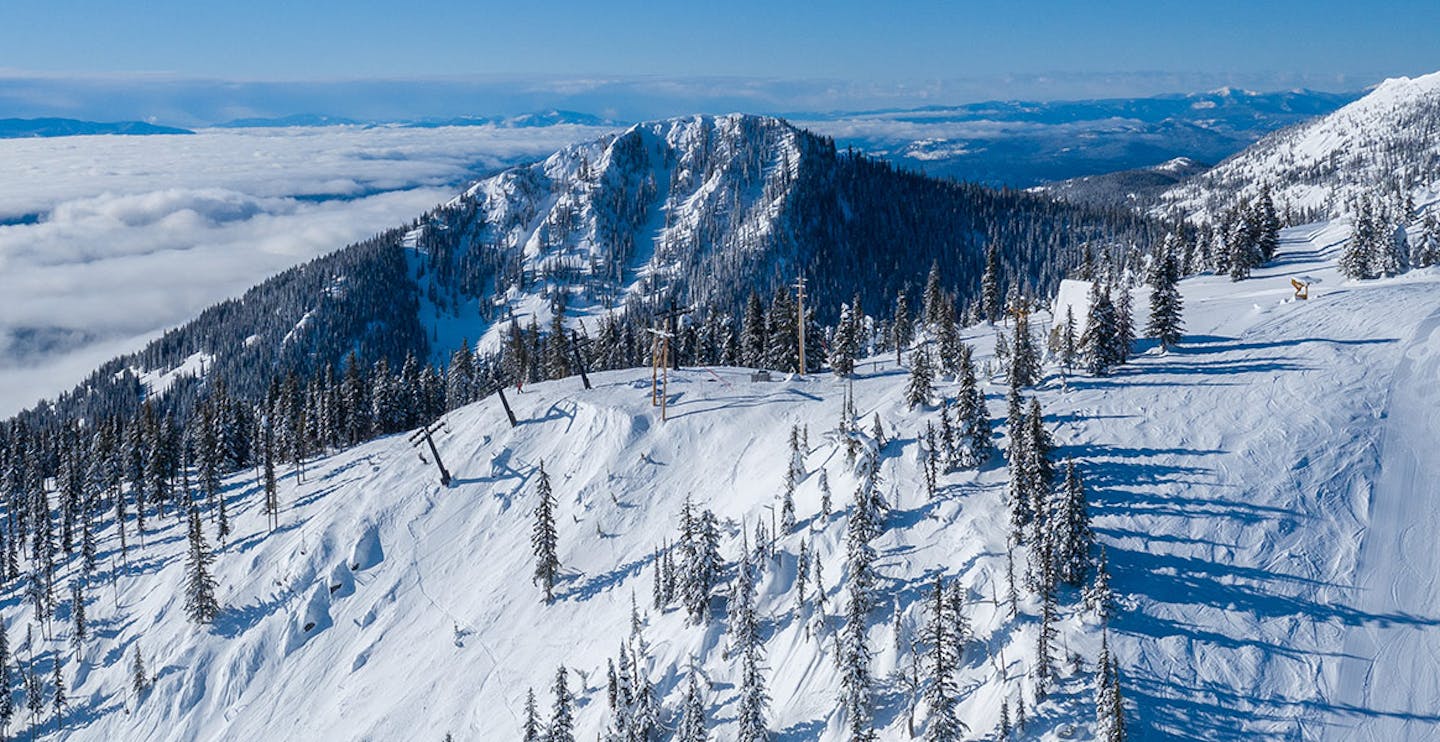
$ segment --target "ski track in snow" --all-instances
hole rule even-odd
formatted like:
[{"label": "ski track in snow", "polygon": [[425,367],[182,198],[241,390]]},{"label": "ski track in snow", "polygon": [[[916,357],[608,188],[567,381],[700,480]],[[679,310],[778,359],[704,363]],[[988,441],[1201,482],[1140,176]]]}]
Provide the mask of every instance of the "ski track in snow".
[{"label": "ski track in snow", "polygon": [[[845,515],[858,480],[831,437],[845,385],[827,376],[752,384],[742,369],[676,372],[669,422],[649,407],[648,371],[595,373],[593,393],[570,379],[531,385],[511,401],[523,423],[512,430],[492,399],[454,412],[436,443],[456,485],[440,489],[431,464],[395,435],[310,463],[304,483],[283,477],[281,528],[266,533],[251,471],[226,481],[235,535],[216,555],[223,615],[210,630],[185,624],[180,606],[185,528],[170,518],[152,519],[143,549],[133,549],[112,600],[110,584],[92,590],[95,636],[81,653],[67,738],[185,740],[296,738],[361,740],[507,738],[515,734],[527,685],[545,708],[557,663],[565,663],[578,689],[577,738],[593,739],[605,723],[604,666],[628,632],[631,593],[642,610],[657,694],[674,709],[690,655],[702,658],[713,722],[733,721],[739,661],[725,656],[724,610],[710,627],[690,627],[679,611],[652,608],[650,551],[673,534],[686,495],[717,511],[727,561],[781,491],[790,424],[807,423],[812,447],[796,497],[799,532],[778,540],[782,566],[767,565],[759,584],[776,739],[840,739],[832,629],[808,639],[790,587],[800,537],[822,558],[832,628],[843,601]],[[1203,276],[1184,281],[1186,342],[1164,355],[1142,341],[1136,358],[1110,378],[1049,376],[1037,391],[1063,457],[1074,457],[1086,478],[1098,541],[1106,548],[1123,609],[1110,628],[1136,739],[1419,739],[1440,734],[1440,596],[1430,535],[1440,531],[1440,460],[1426,455],[1440,438],[1440,270],[1359,284],[1341,281],[1332,266],[1340,225],[1287,229],[1278,258],[1243,283]],[[885,590],[870,636],[884,739],[904,737],[906,700],[891,673],[897,661],[888,604],[898,597],[908,635],[922,623],[921,593],[937,569],[963,580],[974,632],[956,681],[969,691],[957,709],[976,736],[991,733],[1005,693],[1013,700],[1033,660],[1036,603],[1023,599],[1018,622],[990,598],[1005,589],[1004,465],[943,476],[939,501],[925,502],[914,437],[936,413],[903,408],[904,373],[866,363],[853,388],[864,429],[878,411],[891,436],[882,465],[894,526],[875,543]],[[556,488],[563,574],[553,606],[543,606],[532,582],[529,540],[534,471],[542,460]],[[1033,739],[1089,739],[1093,710],[1090,672],[1061,663],[1058,686],[1026,731]],[[298,628],[319,587],[374,535],[380,546],[354,570],[353,584],[322,601],[330,621],[309,633]],[[1092,664],[1100,639],[1094,620],[1065,607],[1059,644]],[[128,691],[128,654],[137,639],[160,680],[138,704]],[[5,597],[13,648],[21,642],[30,608],[13,592]],[[828,471],[836,515],[818,520],[820,468]],[[1287,277],[1317,276],[1310,302],[1292,301]],[[968,330],[981,364],[993,354],[993,329]],[[1004,385],[997,376],[987,388],[992,414],[1004,413]],[[101,562],[116,558],[114,533],[101,533]]]}]

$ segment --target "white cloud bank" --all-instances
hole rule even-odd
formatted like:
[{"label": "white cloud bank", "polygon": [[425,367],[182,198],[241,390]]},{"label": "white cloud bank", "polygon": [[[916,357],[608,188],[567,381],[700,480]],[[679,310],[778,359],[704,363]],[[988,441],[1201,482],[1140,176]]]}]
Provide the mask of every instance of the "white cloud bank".
[{"label": "white cloud bank", "polygon": [[133,349],[220,299],[235,295],[278,271],[402,223],[454,194],[456,184],[483,170],[545,155],[569,143],[597,136],[604,130],[565,126],[533,129],[451,128],[434,129],[360,128],[205,130],[194,136],[80,137],[0,141],[0,225],[0,275],[0,417],[73,387],[104,360]]}]

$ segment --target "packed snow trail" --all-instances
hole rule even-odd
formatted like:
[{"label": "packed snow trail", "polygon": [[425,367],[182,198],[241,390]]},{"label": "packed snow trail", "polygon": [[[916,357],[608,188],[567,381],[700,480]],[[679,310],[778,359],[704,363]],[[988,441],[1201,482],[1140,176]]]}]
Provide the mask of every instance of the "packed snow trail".
[{"label": "packed snow trail", "polygon": [[[1414,535],[1435,533],[1440,514],[1432,467],[1406,452],[1434,446],[1433,400],[1434,368],[1424,355],[1440,301],[1433,269],[1386,281],[1346,283],[1333,271],[1332,258],[1345,230],[1328,225],[1287,231],[1278,258],[1243,283],[1209,276],[1184,281],[1186,342],[1169,354],[1145,353],[1110,379],[1075,378],[1048,408],[1059,424],[1062,453],[1087,460],[1096,487],[1097,533],[1109,552],[1119,587],[1132,604],[1113,624],[1126,690],[1137,703],[1136,736],[1142,739],[1353,739],[1358,729],[1377,729],[1374,739],[1427,738],[1440,703],[1431,649],[1440,639],[1433,581],[1408,574],[1434,575],[1435,556],[1403,553],[1425,543],[1396,544],[1405,525],[1417,524]],[[1289,276],[1318,277],[1309,302],[1293,300]],[[1393,670],[1365,685],[1370,659]],[[1409,724],[1386,734],[1384,719]]]},{"label": "packed snow trail", "polygon": [[1440,411],[1440,312],[1429,316],[1407,343],[1390,387],[1380,451],[1380,470],[1374,489],[1371,514],[1360,555],[1356,581],[1356,603],[1366,614],[1391,616],[1389,620],[1368,621],[1348,634],[1337,680],[1337,703],[1354,710],[1355,724],[1348,738],[1371,740],[1440,739],[1440,601],[1440,551],[1434,542],[1440,531]]}]

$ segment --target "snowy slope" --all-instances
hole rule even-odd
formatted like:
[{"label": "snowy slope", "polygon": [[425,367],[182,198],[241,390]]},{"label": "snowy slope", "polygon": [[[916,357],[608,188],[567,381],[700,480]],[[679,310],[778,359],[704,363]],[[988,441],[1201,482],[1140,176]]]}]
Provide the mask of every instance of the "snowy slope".
[{"label": "snowy slope", "polygon": [[[582,691],[577,737],[592,740],[605,722],[604,664],[628,634],[631,594],[643,611],[651,674],[670,718],[689,655],[700,658],[717,739],[732,735],[739,660],[725,657],[724,614],[707,627],[689,626],[679,611],[651,608],[651,550],[673,534],[684,498],[715,509],[725,526],[722,554],[735,559],[742,525],[768,519],[781,487],[790,424],[808,424],[811,450],[797,502],[800,526],[761,580],[773,729],[784,739],[840,739],[833,644],[805,637],[789,584],[802,535],[823,555],[832,616],[840,606],[845,515],[857,479],[827,432],[838,420],[843,385],[828,376],[754,384],[742,370],[695,369],[672,378],[672,418],[662,423],[649,403],[648,372],[599,373],[589,393],[574,378],[534,385],[511,397],[523,424],[511,430],[494,399],[453,412],[437,443],[457,482],[447,490],[400,436],[382,439],[314,463],[301,484],[286,476],[280,530],[266,534],[252,477],[233,478],[226,490],[238,530],[217,557],[223,614],[210,630],[185,623],[180,600],[185,532],[167,519],[150,532],[114,585],[97,586],[90,609],[98,634],[68,666],[75,700],[69,738],[187,740],[274,738],[367,739],[514,738],[526,687],[535,686],[544,708],[556,664],[564,662]],[[1095,524],[1126,607],[1111,626],[1137,739],[1418,739],[1440,733],[1440,694],[1429,663],[1440,644],[1432,553],[1425,538],[1440,520],[1432,414],[1440,354],[1440,275],[1433,268],[1383,282],[1342,283],[1331,266],[1342,228],[1319,225],[1286,231],[1279,259],[1240,284],[1209,276],[1185,281],[1187,342],[1169,354],[1145,353],[1110,379],[1049,376],[1039,393],[1062,456],[1074,456],[1089,480]],[[899,602],[907,635],[919,627],[921,586],[938,569],[967,585],[975,633],[961,670],[961,716],[977,736],[992,733],[1001,696],[1023,691],[1036,625],[1033,599],[1013,621],[989,599],[1004,588],[1004,466],[947,476],[938,502],[927,502],[917,467],[915,434],[935,413],[902,409],[903,372],[866,364],[854,388],[862,421],[878,412],[895,438],[881,453],[892,528],[876,542],[885,600]],[[1092,665],[1100,636],[1092,615],[1065,608],[1058,645],[1082,659],[1080,671],[1063,662],[1061,688],[1040,709],[1028,739],[1090,738]],[[529,531],[535,473],[542,460],[557,489],[563,579],[556,604],[544,607],[530,582]],[[870,635],[881,685],[878,716],[887,739],[906,736],[889,610],[881,609]],[[154,691],[138,701],[128,693],[128,656],[137,640],[160,677]],[[818,470],[827,469],[839,514],[818,520]],[[30,610],[11,593],[6,603],[12,644],[19,644]],[[1308,302],[1289,301],[1291,274],[1319,279]],[[981,362],[991,354],[989,329],[972,333]],[[115,559],[114,533],[105,533],[100,560]],[[989,389],[992,412],[1004,410],[999,381]]]},{"label": "snowy slope", "polygon": [[1213,216],[1243,198],[1255,198],[1265,184],[1272,188],[1277,207],[1337,217],[1348,212],[1349,201],[1363,194],[1410,193],[1420,206],[1440,198],[1440,140],[1435,133],[1440,124],[1440,72],[1412,78],[1388,79],[1360,99],[1328,115],[1272,134],[1202,175],[1183,182],[1163,194],[1158,212]]}]

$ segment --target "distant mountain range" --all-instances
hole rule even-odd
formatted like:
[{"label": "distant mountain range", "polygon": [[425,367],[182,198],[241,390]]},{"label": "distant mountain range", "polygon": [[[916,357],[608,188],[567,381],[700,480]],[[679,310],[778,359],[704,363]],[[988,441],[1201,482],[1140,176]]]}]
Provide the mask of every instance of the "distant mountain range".
[{"label": "distant mountain range", "polygon": [[371,121],[316,114],[298,114],[269,118],[242,118],[216,124],[216,128],[259,128],[349,126],[370,126],[381,125],[420,128],[437,128],[449,126],[493,126],[505,128],[526,128],[562,125],[603,126],[619,126],[623,124],[597,115],[572,111],[549,110],[506,116],[468,116],[391,121],[377,120]]},{"label": "distant mountain range", "polygon": [[1242,150],[1270,132],[1331,112],[1358,98],[1361,93],[1333,93],[1304,90],[1262,93],[1227,88],[1204,93],[1152,97],[1049,102],[999,101],[915,109],[821,114],[794,114],[789,117],[803,127],[835,137],[839,146],[852,146],[870,154],[931,175],[991,184],[1026,187],[1091,175],[1139,169],[1180,158],[1201,162],[1218,162]]},{"label": "distant mountain range", "polygon": [[1168,189],[1157,209],[1164,212],[1187,215],[1199,221],[1212,221],[1233,207],[1255,198],[1268,186],[1283,218],[1292,223],[1302,223],[1353,214],[1358,198],[1380,198],[1392,204],[1397,212],[1431,206],[1440,200],[1440,72],[1416,77],[1388,79],[1361,98],[1335,111],[1272,134],[1203,174]]},{"label": "distant mountain range", "polygon": [[0,120],[0,139],[94,135],[175,135],[194,134],[191,130],[136,121],[108,122],[96,122],[62,118],[38,118],[30,119],[9,118]]}]

